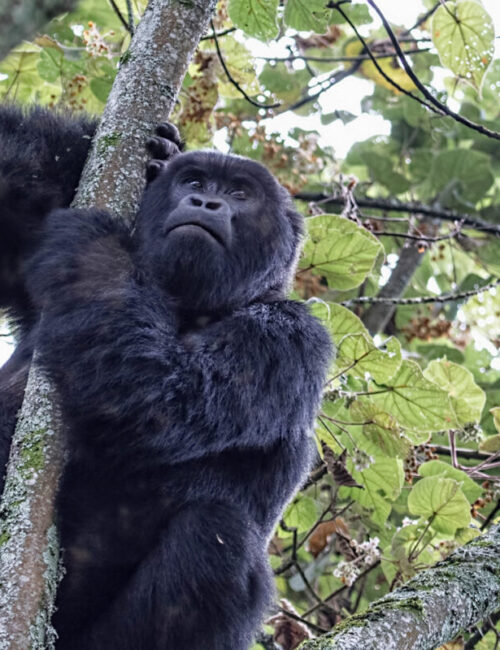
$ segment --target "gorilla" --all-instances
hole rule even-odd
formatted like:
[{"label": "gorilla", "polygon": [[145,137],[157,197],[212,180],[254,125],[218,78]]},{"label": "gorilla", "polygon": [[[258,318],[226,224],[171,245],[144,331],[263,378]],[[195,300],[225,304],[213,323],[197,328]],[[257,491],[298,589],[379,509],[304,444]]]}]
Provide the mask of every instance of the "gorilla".
[{"label": "gorilla", "polygon": [[301,303],[286,299],[298,256],[304,225],[285,191],[262,165],[246,158],[209,151],[181,152],[177,130],[167,123],[148,144],[153,156],[133,233],[103,210],[69,209],[95,126],[91,120],[52,114],[38,107],[25,113],[13,107],[0,108],[0,303],[17,323],[18,347],[0,374],[0,472],[4,466],[33,348],[58,391],[65,426],[66,462],[58,493],[57,511],[66,572],[60,586],[54,620],[58,650],[247,650],[272,599],[272,579],[265,550],[278,518],[306,474],[314,453],[312,430],[332,349],[326,332]]}]

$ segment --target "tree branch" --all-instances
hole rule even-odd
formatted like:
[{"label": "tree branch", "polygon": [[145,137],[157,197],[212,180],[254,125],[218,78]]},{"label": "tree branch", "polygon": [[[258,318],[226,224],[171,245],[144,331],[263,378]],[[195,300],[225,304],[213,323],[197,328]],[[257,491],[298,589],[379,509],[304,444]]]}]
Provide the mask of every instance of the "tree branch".
[{"label": "tree branch", "polygon": [[424,296],[408,298],[388,297],[378,297],[364,296],[344,301],[340,304],[347,306],[352,304],[375,303],[380,303],[386,305],[398,304],[401,305],[413,305],[428,304],[462,300],[482,293],[496,287],[500,284],[500,279],[496,279],[495,281],[479,288],[461,292],[441,294],[434,296]]},{"label": "tree branch", "polygon": [[300,646],[300,650],[352,650],[360,648],[364,650],[427,650],[441,645],[455,638],[462,630],[487,617],[499,608],[500,580],[500,526],[496,526],[483,536],[479,537],[453,552],[448,558],[429,569],[421,572],[402,587],[373,603],[366,612],[349,617],[329,633],[314,640],[306,641]]},{"label": "tree branch", "polygon": [[[355,196],[355,200],[358,207],[370,209],[377,209],[390,212],[404,212],[422,217],[430,217],[439,219],[443,221],[461,222],[466,226],[482,232],[489,233],[500,236],[500,225],[487,222],[469,215],[442,208],[436,208],[414,202],[408,203],[404,203],[395,199],[384,199],[365,197],[359,197]],[[330,196],[312,192],[301,192],[294,195],[295,199],[311,202],[321,203],[326,206],[343,206],[345,203],[345,197],[335,194]]]}]

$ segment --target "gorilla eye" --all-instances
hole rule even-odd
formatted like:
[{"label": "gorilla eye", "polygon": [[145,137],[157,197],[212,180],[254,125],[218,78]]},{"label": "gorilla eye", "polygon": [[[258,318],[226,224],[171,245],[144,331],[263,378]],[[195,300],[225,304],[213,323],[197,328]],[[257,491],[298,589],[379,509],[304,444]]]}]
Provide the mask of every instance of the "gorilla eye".
[{"label": "gorilla eye", "polygon": [[201,181],[197,179],[187,179],[186,183],[190,185],[192,188],[197,189],[202,189],[203,186],[202,185]]},{"label": "gorilla eye", "polygon": [[236,190],[232,190],[229,192],[230,196],[231,196],[239,200],[243,200],[247,198],[247,195],[245,191],[240,189],[234,189]]}]

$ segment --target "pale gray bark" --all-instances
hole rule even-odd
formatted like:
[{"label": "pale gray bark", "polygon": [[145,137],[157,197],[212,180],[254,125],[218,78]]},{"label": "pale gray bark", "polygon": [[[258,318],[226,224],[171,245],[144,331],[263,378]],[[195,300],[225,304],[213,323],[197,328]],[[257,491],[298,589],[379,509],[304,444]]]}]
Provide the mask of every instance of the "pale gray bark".
[{"label": "pale gray bark", "polygon": [[[145,142],[157,123],[166,119],[173,106],[189,62],[214,10],[215,0],[182,2],[175,0],[151,0],[136,31],[129,50],[124,56],[83,174],[75,203],[79,207],[99,206],[130,222],[144,187]],[[2,504],[0,531],[0,650],[22,650],[51,647],[52,639],[49,618],[57,583],[57,544],[53,521],[53,506],[62,455],[51,387],[39,369],[33,366],[15,437]]]},{"label": "pale gray bark", "polygon": [[24,39],[30,38],[48,22],[56,16],[72,9],[76,6],[78,0],[0,0],[0,59],[7,55],[10,50]]},{"label": "pale gray bark", "polygon": [[301,650],[432,650],[456,638],[460,632],[488,616],[500,607],[500,526],[496,526],[487,533],[453,552],[448,558],[429,569],[421,572],[402,587],[375,602],[363,613],[350,617],[338,625],[329,633],[317,639],[305,642],[300,646]]}]

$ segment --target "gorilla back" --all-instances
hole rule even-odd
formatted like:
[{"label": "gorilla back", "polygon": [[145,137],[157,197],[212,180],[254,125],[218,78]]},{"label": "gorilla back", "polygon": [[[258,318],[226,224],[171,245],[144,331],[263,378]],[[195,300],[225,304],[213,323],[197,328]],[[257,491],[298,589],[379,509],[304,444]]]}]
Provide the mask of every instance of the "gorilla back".
[{"label": "gorilla back", "polygon": [[[307,471],[313,450],[311,432],[331,351],[327,333],[302,305],[285,298],[295,267],[303,226],[286,193],[264,167],[252,160],[210,152],[191,152],[151,163],[133,237],[104,211],[59,209],[44,218],[44,236],[22,265],[34,314],[43,310],[43,317],[32,334],[43,366],[58,388],[64,417],[69,455],[58,496],[58,517],[67,573],[61,584],[54,623],[59,634],[58,648],[76,650],[142,649],[247,650],[270,602],[273,585],[266,560],[266,547],[275,522]],[[159,137],[151,147],[155,153],[170,150]]]}]

